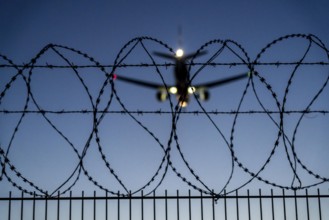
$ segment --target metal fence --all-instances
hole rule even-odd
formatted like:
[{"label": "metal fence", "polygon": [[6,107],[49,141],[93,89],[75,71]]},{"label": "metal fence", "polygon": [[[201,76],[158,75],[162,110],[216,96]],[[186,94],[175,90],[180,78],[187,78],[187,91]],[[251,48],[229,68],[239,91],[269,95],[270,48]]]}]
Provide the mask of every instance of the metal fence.
[{"label": "metal fence", "polygon": [[306,190],[298,193],[284,190],[264,193],[260,190],[251,194],[248,190],[243,193],[237,191],[233,194],[217,197],[202,194],[192,195],[190,191],[185,195],[181,195],[178,190],[170,196],[166,190],[162,195],[154,193],[148,196],[143,195],[143,191],[139,196],[126,197],[108,196],[107,194],[101,195],[97,195],[95,191],[91,196],[87,195],[83,192],[78,196],[73,196],[71,191],[68,196],[62,196],[43,198],[32,196],[28,196],[23,193],[19,196],[14,196],[10,191],[7,197],[0,197],[0,220],[31,220],[75,220],[79,219],[84,220],[108,220],[112,219],[123,220],[206,220],[232,219],[237,220],[244,219],[263,220],[272,219],[270,220],[282,219],[329,220],[329,195],[328,191],[324,192],[319,190],[310,192]]}]

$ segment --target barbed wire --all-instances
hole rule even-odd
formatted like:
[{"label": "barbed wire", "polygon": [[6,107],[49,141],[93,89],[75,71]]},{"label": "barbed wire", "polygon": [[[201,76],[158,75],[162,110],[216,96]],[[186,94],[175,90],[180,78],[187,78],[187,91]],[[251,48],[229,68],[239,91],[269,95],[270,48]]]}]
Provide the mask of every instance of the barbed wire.
[{"label": "barbed wire", "polygon": [[[18,110],[9,110],[3,109],[5,110],[0,110],[0,113],[7,114],[94,114],[94,113],[98,114],[102,113],[103,114],[135,114],[139,115],[148,114],[172,114],[172,112],[159,109],[160,110],[129,110],[128,112],[123,110],[108,110],[106,111],[100,110],[96,112],[92,110],[82,109],[84,110],[24,110],[26,111]],[[222,115],[227,115],[244,114],[248,115],[257,114],[285,114],[289,115],[296,114],[322,114],[324,115],[329,113],[329,110],[286,110],[283,112],[279,111],[263,110],[236,111],[232,110],[233,111],[225,111],[213,110],[209,111],[191,110],[185,110],[180,112],[180,114],[205,115],[203,114]]]},{"label": "barbed wire", "polygon": [[[300,131],[301,122],[308,116],[320,115],[328,116],[329,110],[315,105],[325,93],[329,79],[329,72],[326,68],[326,76],[309,101],[304,107],[288,110],[289,97],[297,75],[302,67],[328,67],[329,51],[320,39],[314,35],[292,34],[276,39],[261,49],[255,60],[251,59],[245,49],[235,41],[215,39],[204,44],[197,50],[195,55],[187,65],[190,73],[190,83],[193,87],[193,80],[207,67],[227,67],[232,68],[241,66],[247,69],[250,74],[237,106],[233,109],[228,111],[218,110],[208,110],[194,93],[198,110],[184,109],[174,100],[168,95],[169,110],[128,109],[123,101],[120,93],[117,89],[114,75],[122,68],[154,68],[154,72],[160,79],[165,91],[169,95],[169,87],[163,76],[162,68],[174,67],[176,63],[158,63],[153,57],[147,44],[151,43],[174,55],[173,49],[163,42],[152,37],[137,37],[126,43],[120,50],[112,64],[102,64],[88,54],[71,47],[54,44],[49,44],[44,47],[26,64],[16,64],[5,55],[0,54],[0,70],[13,70],[17,72],[4,73],[10,78],[5,83],[2,79],[0,98],[0,114],[2,119],[9,115],[16,115],[18,119],[6,139],[1,140],[0,153],[0,161],[1,169],[0,182],[7,180],[14,187],[21,191],[34,195],[36,190],[38,196],[54,196],[68,192],[77,184],[82,176],[86,177],[95,187],[108,193],[123,196],[133,195],[143,190],[147,190],[151,193],[161,186],[170,170],[184,183],[188,186],[203,193],[218,196],[230,193],[247,185],[256,180],[275,187],[294,190],[309,188],[329,181],[328,176],[321,175],[304,163],[296,151],[297,141],[297,135]],[[47,123],[73,151],[78,161],[72,172],[53,191],[43,188],[24,175],[12,162],[10,153],[15,146],[14,142],[18,139],[18,133],[23,127],[23,122],[31,113],[44,119]],[[105,149],[101,126],[109,115],[118,114],[128,117],[141,129],[159,146],[162,153],[161,159],[148,180],[135,190],[129,188],[113,165],[111,160]],[[183,150],[182,139],[179,135],[179,124],[183,115],[203,116],[217,133],[229,152],[231,161],[229,175],[220,190],[214,191],[192,166]],[[41,106],[33,92],[34,84],[34,77],[36,69],[67,69],[72,70],[82,87],[90,107],[73,110],[64,109],[60,110],[48,109]],[[252,169],[238,157],[236,146],[236,135],[242,115],[247,116],[262,115],[266,116],[276,129],[277,133],[270,152],[264,163],[257,169]],[[54,122],[52,116],[69,115],[92,115],[91,131],[87,136],[83,146],[77,146]],[[272,161],[280,146],[284,148],[285,153],[293,179],[290,185],[268,180],[262,175]],[[269,50],[286,41],[298,39],[306,43],[296,61],[290,62],[281,61],[267,62],[261,60]],[[91,148],[96,148],[100,154],[100,160],[124,193],[120,193],[110,185],[104,185],[88,168],[86,161],[87,155]],[[259,68],[264,67],[291,67],[283,94],[283,99],[279,100],[277,91]],[[165,115],[170,116],[170,127],[169,138],[164,142],[148,127],[143,123],[139,116],[146,115]],[[95,96],[91,91],[86,80],[79,71],[88,68],[95,69],[103,73],[104,79]],[[25,90],[25,97],[20,109],[6,106],[6,99],[19,78],[23,82],[19,91]],[[215,116],[229,115],[233,120],[228,137],[217,124]],[[141,49],[146,55],[148,62],[139,64],[125,63],[137,48]],[[229,190],[237,168],[249,176],[248,180]],[[267,108],[258,87],[263,85],[264,91],[269,93],[274,103],[274,110]],[[243,110],[247,97],[252,93],[260,109]],[[286,130],[286,120],[290,115],[295,115],[298,119],[291,136]],[[198,55],[207,49],[215,50],[206,62],[195,62]],[[177,163],[172,159],[173,149],[177,151],[188,173],[183,173]],[[64,64],[52,64],[50,60],[42,60],[49,52],[53,52]],[[230,62],[215,61],[227,51],[238,61]],[[307,59],[314,50],[320,51],[324,58],[319,61],[311,61]],[[300,169],[314,178],[315,182],[308,184],[304,184]],[[75,64],[72,60],[78,57],[90,64]],[[113,105],[117,105],[113,110]]]},{"label": "barbed wire", "polygon": [[[74,65],[76,64],[70,65],[55,65],[51,64],[37,65],[33,65],[25,64],[21,65],[11,64],[0,64],[0,68],[31,68],[60,69],[69,69],[73,68],[77,69],[92,68],[123,68],[134,67],[132,68],[139,67],[174,67],[176,63],[157,63],[153,64],[149,63],[141,63],[137,64],[127,64],[113,65],[109,64],[105,65]],[[321,65],[325,66],[329,65],[329,62],[319,61],[321,62],[301,62],[303,63],[295,62],[282,62],[279,61],[275,62],[265,62],[253,63],[254,66],[274,66],[278,67],[282,66],[301,65],[310,66],[317,65]],[[200,62],[196,63],[189,63],[188,66],[214,66],[212,67],[221,66],[227,66],[231,67],[240,66],[244,66],[247,64],[242,62],[238,63],[234,62],[229,63],[221,62],[213,62],[203,63]]]}]

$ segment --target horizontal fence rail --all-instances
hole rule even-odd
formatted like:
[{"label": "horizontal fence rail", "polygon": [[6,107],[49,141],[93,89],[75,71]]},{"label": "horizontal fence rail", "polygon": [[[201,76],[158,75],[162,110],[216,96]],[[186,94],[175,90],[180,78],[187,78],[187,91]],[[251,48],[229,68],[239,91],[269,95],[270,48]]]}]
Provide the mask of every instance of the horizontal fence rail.
[{"label": "horizontal fence rail", "polygon": [[214,196],[199,194],[193,196],[189,190],[188,195],[181,195],[179,191],[170,196],[166,191],[162,194],[143,195],[143,191],[139,196],[124,197],[120,196],[97,195],[95,191],[91,196],[87,195],[83,192],[78,196],[73,196],[71,191],[68,196],[48,197],[27,196],[23,193],[19,196],[14,196],[10,191],[7,197],[0,197],[0,219],[17,220],[67,220],[85,219],[88,220],[108,220],[112,219],[123,220],[206,220],[231,220],[250,219],[255,220],[280,219],[284,220],[295,219],[300,219],[311,220],[312,219],[329,220],[329,191],[323,192],[319,190],[310,192],[307,190],[301,192],[291,191],[272,191],[264,193],[260,190],[255,193],[250,194],[249,190],[243,193],[236,191],[232,194],[219,196]]}]

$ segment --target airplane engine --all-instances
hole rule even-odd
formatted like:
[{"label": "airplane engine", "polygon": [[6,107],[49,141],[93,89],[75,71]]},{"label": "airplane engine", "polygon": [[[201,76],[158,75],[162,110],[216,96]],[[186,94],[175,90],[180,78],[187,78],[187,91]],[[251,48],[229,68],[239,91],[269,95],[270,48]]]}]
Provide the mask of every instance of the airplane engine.
[{"label": "airplane engine", "polygon": [[198,94],[198,98],[202,101],[208,101],[208,100],[210,96],[209,91],[205,89],[201,89],[203,90],[200,90]]},{"label": "airplane engine", "polygon": [[163,102],[167,100],[168,99],[168,95],[166,91],[164,90],[160,91],[159,90],[156,94],[156,97],[158,101]]}]

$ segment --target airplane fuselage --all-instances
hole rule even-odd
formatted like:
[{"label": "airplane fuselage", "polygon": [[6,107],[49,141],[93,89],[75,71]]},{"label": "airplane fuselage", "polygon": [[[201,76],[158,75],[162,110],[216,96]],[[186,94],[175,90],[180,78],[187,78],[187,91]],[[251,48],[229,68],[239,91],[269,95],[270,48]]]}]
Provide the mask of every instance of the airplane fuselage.
[{"label": "airplane fuselage", "polygon": [[188,101],[188,95],[187,97],[188,89],[189,75],[185,59],[181,58],[183,59],[177,59],[176,62],[174,71],[176,88],[177,88],[177,98],[181,101]]}]

